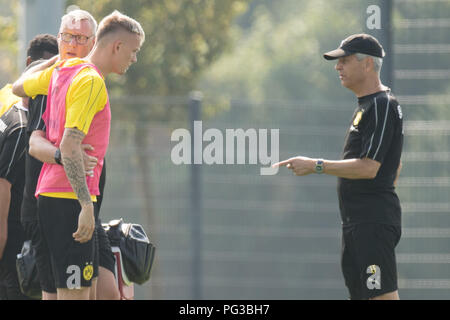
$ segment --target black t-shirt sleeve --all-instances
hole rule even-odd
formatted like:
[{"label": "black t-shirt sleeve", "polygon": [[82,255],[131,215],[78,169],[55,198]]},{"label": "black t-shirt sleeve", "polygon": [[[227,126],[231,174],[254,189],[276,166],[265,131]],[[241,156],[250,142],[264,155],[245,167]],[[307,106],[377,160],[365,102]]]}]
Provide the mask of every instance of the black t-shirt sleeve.
[{"label": "black t-shirt sleeve", "polygon": [[37,95],[34,99],[30,100],[29,107],[29,114],[28,118],[27,131],[29,135],[36,130],[41,130],[45,131],[45,124],[42,118],[43,113],[44,113],[46,108],[47,96],[43,95]]},{"label": "black t-shirt sleeve", "polygon": [[364,120],[364,127],[362,131],[362,150],[360,156],[361,159],[366,157],[379,162],[382,163],[391,144],[395,129],[397,118],[388,98],[383,99],[375,99],[374,104],[367,112],[368,113],[363,115]]},{"label": "black t-shirt sleeve", "polygon": [[17,180],[17,174],[18,170],[15,170],[15,166],[18,164],[20,159],[24,154],[26,147],[25,128],[18,128],[11,133],[6,140],[0,154],[0,178],[3,178],[7,180],[12,184]]}]

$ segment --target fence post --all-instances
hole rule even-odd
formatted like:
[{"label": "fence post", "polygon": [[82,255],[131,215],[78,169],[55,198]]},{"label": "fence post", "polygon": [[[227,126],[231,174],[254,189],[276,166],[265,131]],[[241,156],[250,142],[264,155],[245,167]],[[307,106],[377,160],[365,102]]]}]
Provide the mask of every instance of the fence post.
[{"label": "fence post", "polygon": [[[36,35],[45,33],[54,34],[58,32],[60,24],[60,18],[63,14],[65,10],[66,2],[65,0],[56,1],[52,0],[20,0],[18,26],[18,69],[20,73],[24,69],[27,56],[26,53],[28,44]],[[53,17],[51,18],[44,18],[42,17]]]},{"label": "fence post", "polygon": [[383,67],[381,71],[381,78],[384,83],[392,89],[394,85],[394,80],[393,76],[394,72],[394,61],[393,38],[392,13],[392,0],[385,0],[380,2],[380,6],[382,14],[381,19],[382,26],[381,33],[381,41],[383,41],[386,54],[385,58],[383,60]]},{"label": "fence post", "polygon": [[201,164],[194,164],[194,155],[199,152],[202,154],[202,144],[196,146],[194,139],[194,121],[201,121],[201,106],[203,97],[202,92],[194,91],[189,94],[189,107],[191,126],[191,175],[190,179],[191,221],[192,261],[191,263],[192,271],[192,291],[193,299],[198,300],[202,299],[202,214],[202,201],[201,178]]}]

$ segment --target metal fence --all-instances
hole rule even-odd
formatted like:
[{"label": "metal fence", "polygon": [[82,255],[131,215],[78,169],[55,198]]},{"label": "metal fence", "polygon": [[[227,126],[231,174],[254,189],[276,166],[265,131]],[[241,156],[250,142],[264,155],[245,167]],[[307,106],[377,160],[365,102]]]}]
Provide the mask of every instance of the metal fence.
[{"label": "metal fence", "polygon": [[[144,122],[130,123],[114,120],[113,135],[108,157],[108,176],[102,220],[121,216],[128,220],[142,223],[157,246],[156,261],[151,280],[137,290],[137,298],[168,299],[341,299],[347,295],[341,274],[339,260],[341,231],[336,193],[336,178],[328,176],[316,176],[296,177],[281,169],[277,175],[260,175],[260,165],[243,165],[175,165],[171,160],[171,151],[176,143],[170,141],[171,134],[176,127],[191,130],[191,121],[169,125]],[[441,174],[435,177],[432,173],[435,169],[442,173],[449,157],[448,143],[444,143],[439,151],[423,152],[408,148],[413,143],[406,143],[403,156],[404,169],[399,182],[398,191],[403,205],[403,236],[398,248],[399,284],[403,298],[448,298],[450,293],[449,254],[450,230],[449,178]],[[222,132],[232,128],[279,129],[280,160],[298,154],[334,159],[339,158],[345,133],[355,105],[355,101],[326,104],[275,101],[257,105],[233,100],[229,109],[211,119],[203,119],[203,132],[209,128],[215,128]],[[448,128],[438,126],[432,121],[420,126],[414,121],[406,121],[405,141],[416,139],[448,139]],[[144,151],[149,169],[143,169],[137,158],[143,146],[135,144],[135,132],[141,127],[148,128],[148,149]],[[414,107],[403,104],[405,115],[414,112]],[[256,109],[262,117],[249,117]],[[150,180],[145,182],[145,170]],[[190,108],[186,98],[185,108]]]}]

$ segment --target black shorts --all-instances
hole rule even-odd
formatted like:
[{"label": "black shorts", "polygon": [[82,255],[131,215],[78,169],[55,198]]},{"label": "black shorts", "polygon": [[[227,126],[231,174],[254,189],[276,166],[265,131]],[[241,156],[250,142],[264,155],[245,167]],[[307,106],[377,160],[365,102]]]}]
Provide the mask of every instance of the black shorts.
[{"label": "black shorts", "polygon": [[24,300],[29,299],[24,295],[23,295],[20,289],[18,279],[16,268],[16,255],[21,252],[22,245],[25,239],[25,234],[21,225],[19,222],[15,222],[8,221],[8,236],[2,257],[0,260],[0,300]]},{"label": "black shorts", "polygon": [[100,219],[96,219],[96,229],[98,242],[99,252],[99,266],[100,266],[109,270],[114,274],[115,272],[115,258],[113,253],[111,247],[108,236],[107,236],[105,231],[101,225]]},{"label": "black shorts", "polygon": [[372,223],[365,223],[361,224],[353,225],[343,227],[341,260],[341,264],[345,282],[350,294],[350,298],[355,300],[368,299],[397,290],[397,271],[396,264],[395,249],[401,237],[401,227],[389,225]]},{"label": "black shorts", "polygon": [[50,255],[47,244],[45,240],[40,231],[38,221],[36,220],[34,221],[31,220],[27,221],[21,221],[24,228],[27,239],[31,239],[31,244],[35,251],[36,255],[36,264],[40,285],[42,290],[49,293],[56,293],[56,289],[51,265]]},{"label": "black shorts", "polygon": [[[81,208],[78,200],[47,197],[43,196],[39,196],[38,201],[38,217],[41,232],[45,238],[50,254],[53,274],[57,288],[67,288],[71,289],[91,286],[92,279],[98,276],[98,243],[95,230],[92,239],[85,243],[80,243],[74,240],[72,234],[77,230],[78,224],[78,219]],[[98,216],[97,211],[94,215]],[[93,206],[95,211],[97,207]]]}]

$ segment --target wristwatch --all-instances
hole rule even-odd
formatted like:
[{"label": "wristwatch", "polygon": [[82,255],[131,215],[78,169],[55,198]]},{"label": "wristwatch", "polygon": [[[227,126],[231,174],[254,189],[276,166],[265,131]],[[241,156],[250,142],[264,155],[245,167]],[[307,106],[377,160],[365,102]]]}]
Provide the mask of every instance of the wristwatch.
[{"label": "wristwatch", "polygon": [[54,158],[55,162],[60,165],[63,165],[62,162],[61,152],[59,148],[55,151]]},{"label": "wristwatch", "polygon": [[314,172],[320,174],[323,173],[324,169],[324,160],[322,159],[318,159],[316,162],[314,170],[316,171]]}]

